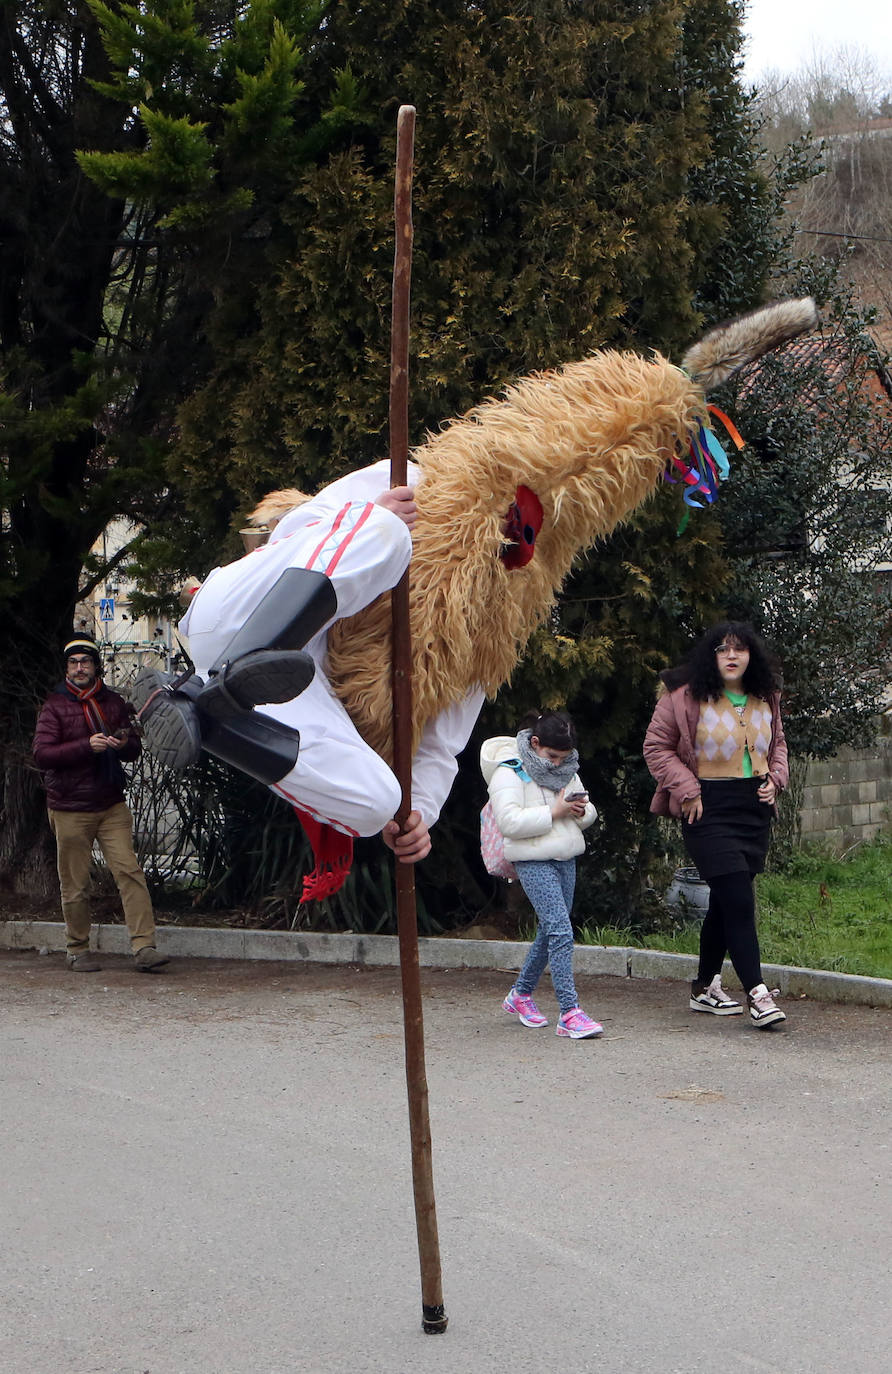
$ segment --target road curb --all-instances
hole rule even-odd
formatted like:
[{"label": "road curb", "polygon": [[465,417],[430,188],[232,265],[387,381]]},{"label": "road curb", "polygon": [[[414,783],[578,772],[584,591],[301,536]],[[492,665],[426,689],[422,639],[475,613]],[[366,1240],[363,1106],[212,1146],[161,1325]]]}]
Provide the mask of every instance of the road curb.
[{"label": "road curb", "polygon": [[[374,966],[396,966],[399,962],[398,939],[394,936],[167,926],[158,927],[158,948],[171,957],[296,961]],[[879,1007],[892,1007],[892,980],[768,964],[762,966],[766,980],[786,995]],[[576,945],[574,949],[574,971],[581,975],[606,975],[632,978],[690,980],[697,972],[696,956],[634,948]],[[452,969],[490,969],[513,973],[520,968],[529,946],[519,942],[440,938],[419,938],[419,961],[422,967]],[[53,952],[65,951],[65,924],[24,920],[0,921],[0,949],[37,949]],[[124,925],[100,924],[93,927],[90,947],[98,951],[126,955],[130,950],[128,933]],[[727,964],[723,979],[732,987],[737,982]]]}]

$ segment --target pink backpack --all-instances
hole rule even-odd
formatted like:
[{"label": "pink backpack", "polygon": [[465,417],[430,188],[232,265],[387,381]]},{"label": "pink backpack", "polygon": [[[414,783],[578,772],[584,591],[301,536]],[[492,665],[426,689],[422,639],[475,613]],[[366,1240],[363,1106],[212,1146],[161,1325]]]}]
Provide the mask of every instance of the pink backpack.
[{"label": "pink backpack", "polygon": [[480,814],[481,830],[481,853],[486,870],[490,874],[510,881],[517,881],[517,873],[512,863],[504,855],[504,840],[496,822],[490,801],[487,801]]}]

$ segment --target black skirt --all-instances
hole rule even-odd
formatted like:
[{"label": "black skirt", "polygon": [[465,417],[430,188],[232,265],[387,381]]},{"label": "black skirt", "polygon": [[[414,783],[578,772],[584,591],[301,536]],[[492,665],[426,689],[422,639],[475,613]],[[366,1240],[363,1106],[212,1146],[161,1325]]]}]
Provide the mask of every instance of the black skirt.
[{"label": "black skirt", "polygon": [[759,800],[757,793],[765,777],[754,777],[725,780],[701,780],[702,819],[692,824],[682,819],[682,834],[687,851],[704,880],[734,872],[747,871],[752,876],[763,871],[769,842],[773,807]]}]

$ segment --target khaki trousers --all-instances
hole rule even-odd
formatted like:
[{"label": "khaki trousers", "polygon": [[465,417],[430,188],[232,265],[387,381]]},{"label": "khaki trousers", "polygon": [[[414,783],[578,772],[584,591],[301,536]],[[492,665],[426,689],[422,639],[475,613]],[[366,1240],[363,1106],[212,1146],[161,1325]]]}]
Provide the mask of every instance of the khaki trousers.
[{"label": "khaki trousers", "polygon": [[119,891],[134,954],[144,947],[155,945],[155,927],[153,910],[145,878],[135,855],[132,836],[132,816],[126,804],[122,802],[106,810],[98,812],[68,812],[49,809],[48,816],[57,846],[57,864],[60,883],[62,911],[67,930],[67,946],[70,953],[80,953],[88,948],[91,925],[90,902],[91,867],[93,843],[97,842]]}]

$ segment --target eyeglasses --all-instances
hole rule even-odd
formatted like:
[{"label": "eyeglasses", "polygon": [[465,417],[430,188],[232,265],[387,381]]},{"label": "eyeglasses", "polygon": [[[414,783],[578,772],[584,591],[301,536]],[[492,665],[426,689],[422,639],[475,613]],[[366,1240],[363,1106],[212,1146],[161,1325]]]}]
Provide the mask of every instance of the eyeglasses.
[{"label": "eyeglasses", "polygon": [[93,665],[94,661],[92,656],[82,656],[70,657],[67,661],[69,666],[80,667]]},{"label": "eyeglasses", "polygon": [[738,654],[742,652],[746,652],[745,646],[741,646],[725,643],[720,643],[714,651],[716,655]]}]

